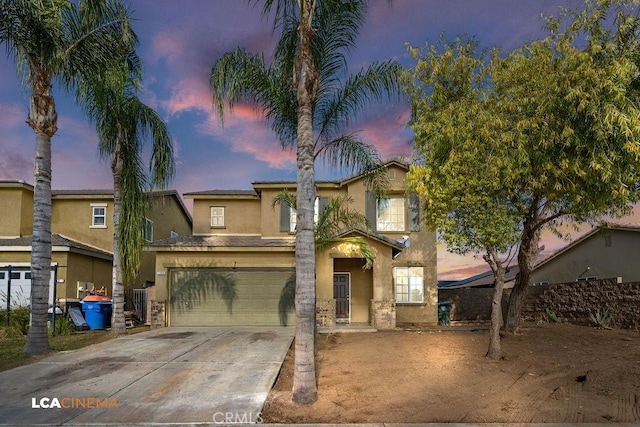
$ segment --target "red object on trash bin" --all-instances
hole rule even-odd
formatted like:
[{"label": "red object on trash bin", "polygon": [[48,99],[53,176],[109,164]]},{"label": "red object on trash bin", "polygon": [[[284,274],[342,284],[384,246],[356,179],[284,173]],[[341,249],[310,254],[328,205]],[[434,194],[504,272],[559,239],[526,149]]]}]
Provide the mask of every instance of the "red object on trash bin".
[{"label": "red object on trash bin", "polygon": [[111,299],[109,297],[97,295],[88,295],[83,298],[84,301],[105,301],[103,302],[111,301]]}]

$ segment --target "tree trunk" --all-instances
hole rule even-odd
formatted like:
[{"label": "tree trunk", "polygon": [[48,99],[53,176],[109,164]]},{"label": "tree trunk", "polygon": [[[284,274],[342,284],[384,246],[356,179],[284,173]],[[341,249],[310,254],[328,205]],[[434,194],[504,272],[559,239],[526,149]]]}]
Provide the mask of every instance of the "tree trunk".
[{"label": "tree trunk", "polygon": [[121,192],[122,188],[121,181],[121,171],[122,163],[118,154],[119,150],[116,147],[112,160],[112,168],[114,187],[113,242],[112,290],[112,308],[111,333],[116,334],[122,334],[126,333],[126,326],[124,312],[124,290],[120,251],[119,227],[120,221],[121,199]]},{"label": "tree trunk", "polygon": [[47,316],[52,254],[51,239],[51,138],[57,130],[57,116],[54,99],[51,93],[51,76],[41,70],[31,70],[30,81],[32,85],[28,122],[29,126],[36,132],[36,149],[34,178],[35,182],[34,195],[34,209],[31,263],[30,325],[27,336],[27,341],[23,351],[28,354],[39,354],[49,351],[48,341]]},{"label": "tree trunk", "polygon": [[539,244],[540,236],[539,229],[530,224],[525,224],[521,243],[518,254],[518,261],[519,271],[516,277],[515,285],[511,292],[507,314],[505,321],[505,331],[511,333],[515,333],[519,327],[522,310],[527,293],[533,267],[540,251]]},{"label": "tree trunk", "polygon": [[505,268],[496,251],[492,248],[488,248],[488,258],[485,258],[490,265],[494,275],[495,285],[492,299],[491,318],[490,338],[488,351],[486,355],[487,358],[495,360],[502,358],[500,338],[500,331],[502,324],[502,297],[504,285],[505,273]]},{"label": "tree trunk", "polygon": [[301,19],[298,32],[300,46],[295,63],[294,78],[298,106],[297,143],[297,224],[295,249],[296,269],[296,283],[295,304],[296,318],[294,375],[292,395],[293,402],[301,404],[311,404],[317,400],[317,389],[315,363],[316,295],[315,282],[315,240],[313,223],[315,194],[313,128],[313,102],[317,88],[317,76],[311,50],[311,39],[312,35],[311,20],[312,13],[310,0],[302,0],[300,13]]}]

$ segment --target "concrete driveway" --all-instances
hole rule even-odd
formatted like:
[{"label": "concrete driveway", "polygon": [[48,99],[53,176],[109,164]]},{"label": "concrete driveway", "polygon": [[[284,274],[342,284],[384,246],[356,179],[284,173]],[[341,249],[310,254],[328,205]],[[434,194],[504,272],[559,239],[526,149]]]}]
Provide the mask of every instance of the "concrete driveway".
[{"label": "concrete driveway", "polygon": [[76,424],[191,423],[260,422],[260,412],[292,341],[294,328],[241,327],[219,328],[166,328],[122,337],[81,349],[47,358],[35,363],[0,373],[0,423],[8,425],[31,424],[72,425]]}]

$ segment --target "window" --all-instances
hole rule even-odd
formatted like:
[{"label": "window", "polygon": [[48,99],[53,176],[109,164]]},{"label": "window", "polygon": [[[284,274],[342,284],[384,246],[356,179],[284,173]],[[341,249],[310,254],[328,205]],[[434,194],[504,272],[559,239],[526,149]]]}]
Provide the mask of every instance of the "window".
[{"label": "window", "polygon": [[92,223],[91,228],[106,228],[106,208],[107,208],[106,204],[92,204]]},{"label": "window", "polygon": [[170,238],[176,238],[178,237],[178,233],[174,231],[171,231],[170,234]]},{"label": "window", "polygon": [[533,286],[545,286],[549,284],[549,282],[547,281],[539,281],[541,282],[537,282],[533,283]]},{"label": "window", "polygon": [[211,207],[211,227],[224,227],[225,225],[225,207],[213,206],[215,207]]},{"label": "window", "polygon": [[10,277],[12,280],[16,280],[21,278],[21,276],[20,272],[11,272]]},{"label": "window", "polygon": [[577,282],[584,281],[586,281],[597,280],[597,276],[587,276],[583,277],[580,277],[576,279]]},{"label": "window", "polygon": [[423,294],[424,287],[423,276],[423,267],[395,267],[394,270],[395,294],[396,302],[401,303],[421,303],[424,301]]},{"label": "window", "polygon": [[5,278],[5,272],[0,272],[0,280],[4,280]]},{"label": "window", "polygon": [[405,231],[405,199],[400,197],[395,197],[393,198],[382,198],[378,200],[377,207],[377,231]]},{"label": "window", "polygon": [[145,218],[144,231],[144,239],[149,242],[153,242],[153,221],[147,218]]},{"label": "window", "polygon": [[25,272],[25,276],[24,278],[28,280],[31,280],[31,272],[29,271],[27,272]]},{"label": "window", "polygon": [[[289,231],[292,233],[296,231],[297,220],[296,209],[290,206],[289,221]],[[319,197],[316,196],[314,204],[314,224],[317,224],[319,217]]]}]

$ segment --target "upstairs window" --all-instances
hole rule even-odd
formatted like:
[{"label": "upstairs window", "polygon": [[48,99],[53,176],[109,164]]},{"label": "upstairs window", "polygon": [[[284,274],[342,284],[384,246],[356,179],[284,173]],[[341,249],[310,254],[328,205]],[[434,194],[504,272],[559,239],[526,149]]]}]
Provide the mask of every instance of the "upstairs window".
[{"label": "upstairs window", "polygon": [[107,204],[91,204],[92,212],[92,221],[91,228],[106,228],[106,212]]},{"label": "upstairs window", "polygon": [[147,218],[145,218],[144,231],[144,239],[148,242],[153,242],[153,221]]},{"label": "upstairs window", "polygon": [[225,226],[225,207],[213,206],[211,209],[211,227],[221,228]]},{"label": "upstairs window", "polygon": [[405,231],[405,199],[402,197],[394,197],[390,198],[382,198],[378,199],[377,208],[377,216],[376,229],[379,231]]},{"label": "upstairs window", "polygon": [[[290,207],[289,218],[289,232],[292,233],[296,231],[297,221],[297,213],[295,208]],[[314,204],[314,224],[317,224],[319,216],[319,197],[316,197]]]}]

